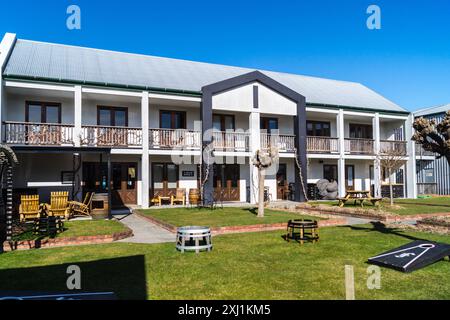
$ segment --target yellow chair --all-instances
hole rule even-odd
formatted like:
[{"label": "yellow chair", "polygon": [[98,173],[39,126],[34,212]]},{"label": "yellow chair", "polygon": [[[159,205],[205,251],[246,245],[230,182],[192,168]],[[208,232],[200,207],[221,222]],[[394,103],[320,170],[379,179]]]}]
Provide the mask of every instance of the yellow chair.
[{"label": "yellow chair", "polygon": [[22,196],[21,197],[21,203],[19,207],[20,221],[21,222],[25,222],[28,220],[33,220],[39,218],[40,214],[39,207],[40,206],[39,199],[39,195],[24,195]]},{"label": "yellow chair", "polygon": [[176,196],[172,196],[171,199],[171,203],[172,207],[175,203],[182,203],[183,206],[187,205],[186,204],[186,189],[177,189],[176,194]]},{"label": "yellow chair", "polygon": [[69,192],[52,192],[51,195],[51,202],[49,207],[48,208],[49,212],[49,216],[52,216],[63,217],[67,220],[69,219],[70,211],[69,203],[68,199],[69,195]]},{"label": "yellow chair", "polygon": [[95,193],[91,192],[93,193],[88,192],[85,197],[83,203],[78,202],[74,201],[69,202],[70,212],[71,216],[91,216],[92,208],[92,203]]}]

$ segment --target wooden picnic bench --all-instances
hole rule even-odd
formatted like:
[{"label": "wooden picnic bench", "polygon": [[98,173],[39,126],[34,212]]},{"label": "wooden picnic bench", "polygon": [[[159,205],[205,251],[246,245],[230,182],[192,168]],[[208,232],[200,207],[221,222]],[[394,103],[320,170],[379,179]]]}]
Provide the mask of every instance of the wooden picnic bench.
[{"label": "wooden picnic bench", "polygon": [[374,206],[379,206],[381,201],[382,201],[382,198],[375,198],[371,196],[371,192],[369,191],[347,191],[346,196],[343,198],[338,198],[339,202],[339,207],[343,207],[349,202],[355,201],[354,202],[355,207],[356,206],[358,202],[360,206],[363,207],[365,202],[369,202]]}]

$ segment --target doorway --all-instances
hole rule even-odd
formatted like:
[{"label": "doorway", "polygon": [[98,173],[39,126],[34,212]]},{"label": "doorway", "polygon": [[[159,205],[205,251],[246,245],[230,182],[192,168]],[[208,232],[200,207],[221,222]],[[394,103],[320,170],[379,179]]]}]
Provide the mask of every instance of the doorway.
[{"label": "doorway", "polygon": [[346,165],[345,169],[346,177],[346,190],[353,191],[355,191],[355,166],[353,165]]},{"label": "doorway", "polygon": [[[112,178],[111,186],[112,206],[115,208],[119,208],[128,205],[137,205],[137,163],[112,163]],[[83,193],[84,195],[89,192],[102,193],[108,193],[108,167],[106,163],[83,163]]]},{"label": "doorway", "polygon": [[161,196],[162,197],[167,197],[176,196],[176,192],[178,187],[179,175],[179,166],[169,163],[152,163],[152,196],[153,198]]},{"label": "doorway", "polygon": [[240,176],[240,169],[239,165],[214,165],[214,196],[216,201],[235,202],[240,201],[240,188],[239,184]]}]

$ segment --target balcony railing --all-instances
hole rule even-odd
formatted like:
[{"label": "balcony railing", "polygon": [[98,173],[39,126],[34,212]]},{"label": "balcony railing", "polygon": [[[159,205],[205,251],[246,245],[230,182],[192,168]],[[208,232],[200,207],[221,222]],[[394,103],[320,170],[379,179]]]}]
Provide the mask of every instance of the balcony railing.
[{"label": "balcony railing", "polygon": [[274,135],[263,133],[261,135],[261,147],[263,150],[267,150],[273,146],[274,147],[278,148],[278,151],[282,153],[291,153],[295,152],[295,136],[293,135]]},{"label": "balcony railing", "polygon": [[373,155],[374,153],[374,140],[370,139],[345,138],[345,152],[348,153],[352,154]]},{"label": "balcony railing", "polygon": [[421,144],[416,143],[415,145],[416,151],[416,155],[417,157],[424,156],[432,157],[436,155],[433,152],[424,150]]},{"label": "balcony railing", "polygon": [[142,129],[140,128],[117,127],[101,126],[83,126],[81,134],[81,145],[85,146],[94,147],[142,147]]},{"label": "balcony railing", "polygon": [[250,142],[250,134],[246,133],[236,132],[213,132],[213,145],[216,150],[221,150],[230,152],[231,151],[249,151]]},{"label": "balcony railing", "polygon": [[201,136],[201,132],[197,131],[181,130],[157,129],[150,129],[150,148],[157,149],[201,149],[202,140]]},{"label": "balcony railing", "polygon": [[307,138],[307,151],[311,153],[339,153],[339,139],[337,138],[325,137],[316,137],[310,136],[308,137]]},{"label": "balcony railing", "polygon": [[74,125],[52,124],[17,122],[4,122],[5,135],[4,137],[5,143],[15,145],[51,146],[73,145],[74,143],[73,131]]},{"label": "balcony railing", "polygon": [[407,142],[405,141],[396,141],[382,140],[380,143],[380,154],[384,155],[388,155],[393,153],[393,152],[400,155],[407,155]]}]

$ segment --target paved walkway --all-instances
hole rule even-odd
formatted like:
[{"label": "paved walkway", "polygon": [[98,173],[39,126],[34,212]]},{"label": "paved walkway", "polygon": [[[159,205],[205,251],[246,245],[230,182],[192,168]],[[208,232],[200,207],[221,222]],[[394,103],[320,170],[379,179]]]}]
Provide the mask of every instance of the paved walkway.
[{"label": "paved walkway", "polygon": [[175,243],[176,235],[154,224],[149,221],[142,218],[134,214],[133,214],[123,216],[121,215],[116,215],[115,218],[124,224],[133,231],[134,237],[126,239],[119,241],[120,242],[132,243],[147,244],[170,243]]}]

